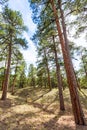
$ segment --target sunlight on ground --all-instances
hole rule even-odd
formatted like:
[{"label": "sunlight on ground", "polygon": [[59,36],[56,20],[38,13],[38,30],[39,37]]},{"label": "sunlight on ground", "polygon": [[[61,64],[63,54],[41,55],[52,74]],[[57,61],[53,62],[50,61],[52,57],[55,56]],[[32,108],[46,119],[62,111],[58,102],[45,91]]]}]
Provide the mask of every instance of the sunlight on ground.
[{"label": "sunlight on ground", "polygon": [[32,111],[33,112],[34,110],[35,113],[41,110],[39,108],[35,108],[31,105],[25,104],[23,105],[18,105],[14,107],[11,108],[11,111],[21,114],[23,114],[27,112],[31,112]]},{"label": "sunlight on ground", "polygon": [[[8,99],[5,101],[0,101],[0,130],[87,130],[87,126],[76,126],[74,122],[74,119],[72,113],[71,105],[69,95],[69,91],[67,90],[64,91],[64,95],[66,111],[64,112],[62,112],[59,110],[58,93],[57,89],[53,89],[53,90],[49,92],[49,90],[42,89],[35,89],[34,91],[29,88],[30,89],[27,88],[19,90],[13,97],[9,92],[8,94]],[[86,106],[87,102],[86,97],[81,95],[81,101],[83,105],[85,114],[87,118],[87,110]],[[85,90],[84,92],[86,92]]]}]

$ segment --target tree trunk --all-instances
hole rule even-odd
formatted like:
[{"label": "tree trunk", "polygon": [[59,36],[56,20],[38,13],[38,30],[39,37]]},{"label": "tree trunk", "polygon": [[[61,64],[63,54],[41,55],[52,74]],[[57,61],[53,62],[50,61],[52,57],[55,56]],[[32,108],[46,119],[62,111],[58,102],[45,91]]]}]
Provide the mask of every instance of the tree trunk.
[{"label": "tree trunk", "polygon": [[81,51],[81,57],[84,69],[85,73],[85,77],[87,78],[87,71],[85,66],[84,59]]},{"label": "tree trunk", "polygon": [[16,79],[16,75],[13,80],[12,89],[12,90],[11,94],[14,95],[14,91]]},{"label": "tree trunk", "polygon": [[49,89],[51,90],[52,89],[51,85],[50,74],[49,67],[48,66],[48,62],[46,54],[46,51],[44,47],[44,53],[46,64],[47,71],[48,77],[48,81]]},{"label": "tree trunk", "polygon": [[[59,9],[60,9],[61,20],[62,20],[63,37],[64,36],[64,40],[65,40],[66,51],[67,50],[68,54],[70,56],[70,52],[69,51],[70,49],[69,49],[69,43],[67,38],[67,33],[66,33],[66,25],[65,24],[64,14],[61,6],[61,0],[58,0]],[[80,91],[80,85],[78,83],[77,77],[74,69],[74,70],[73,65],[72,65],[72,68],[73,68],[73,72],[74,72],[75,78],[76,79],[77,86]],[[71,59],[71,58],[70,58]],[[72,61],[71,61],[72,62]],[[71,64],[72,64],[72,63]]]},{"label": "tree trunk", "polygon": [[2,87],[1,89],[3,92],[4,80],[6,71],[7,59],[5,62],[4,74],[2,83]]},{"label": "tree trunk", "polygon": [[17,60],[15,71],[15,73],[12,86],[12,96],[14,94],[14,90],[16,81],[16,78],[17,74],[16,76],[17,70],[18,61]]},{"label": "tree trunk", "polygon": [[[63,55],[64,63],[66,71],[67,79],[69,86],[70,93],[72,105],[73,113],[74,113],[75,123],[81,125],[85,125],[85,122],[83,113],[79,98],[77,88],[77,84],[75,76],[73,69],[72,61],[71,60],[70,56],[69,49],[67,41],[66,33],[65,29],[66,30],[64,25],[62,25],[63,27],[63,35],[62,32],[61,27],[59,22],[59,18],[58,17],[56,8],[54,4],[54,0],[50,0],[50,4],[51,3],[55,18],[55,21],[56,23],[59,36],[60,43],[61,45]],[[62,22],[64,22],[63,20]],[[64,34],[64,38],[63,36]]]},{"label": "tree trunk", "polygon": [[7,92],[9,80],[10,69],[11,61],[11,52],[12,46],[13,45],[9,44],[8,56],[7,67],[5,72],[5,76],[4,80],[3,89],[1,100],[5,100],[7,96]]},{"label": "tree trunk", "polygon": [[81,88],[77,77],[75,70],[74,71],[77,83],[78,88],[81,92]]},{"label": "tree trunk", "polygon": [[54,47],[55,59],[56,67],[57,81],[58,83],[57,84],[59,92],[59,96],[60,106],[60,110],[64,111],[65,109],[63,96],[63,92],[62,87],[63,89],[62,84],[62,82],[60,68],[60,64],[58,63],[58,59],[56,47],[55,42],[54,35],[53,37],[53,41]]},{"label": "tree trunk", "polygon": [[44,85],[46,89],[47,87],[47,83],[46,74],[46,70],[44,74],[45,78],[43,81],[44,81]]}]

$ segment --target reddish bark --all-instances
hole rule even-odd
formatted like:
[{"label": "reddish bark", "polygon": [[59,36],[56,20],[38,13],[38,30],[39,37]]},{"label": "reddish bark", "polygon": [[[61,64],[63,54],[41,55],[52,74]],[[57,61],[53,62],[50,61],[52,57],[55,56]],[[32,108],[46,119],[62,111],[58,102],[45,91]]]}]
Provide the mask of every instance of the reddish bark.
[{"label": "reddish bark", "polygon": [[16,81],[16,78],[17,74],[16,76],[17,70],[18,61],[17,60],[15,71],[15,73],[12,86],[12,96],[14,94],[14,90]]},{"label": "reddish bark", "polygon": [[12,48],[11,50],[12,47],[10,43],[9,45],[8,48],[9,46],[8,55],[7,68],[6,68],[4,81],[3,86],[3,90],[1,100],[5,100],[7,96],[7,92],[9,80],[10,69],[11,61],[11,52]]},{"label": "reddish bark", "polygon": [[[55,21],[56,23],[59,36],[60,43],[61,45],[63,55],[64,63],[66,71],[67,78],[69,86],[70,93],[72,105],[73,113],[74,113],[75,123],[81,125],[85,125],[85,122],[83,113],[79,98],[77,88],[77,84],[75,74],[74,74],[72,62],[70,57],[69,48],[68,44],[65,29],[66,31],[65,26],[61,25],[63,26],[63,35],[62,32],[59,20],[57,13],[57,12],[56,8],[54,4],[54,0],[50,0],[50,4],[51,3],[55,18]],[[64,22],[63,20],[62,22]]]},{"label": "reddish bark", "polygon": [[62,87],[63,89],[62,85],[61,74],[60,69],[60,65],[58,61],[57,51],[56,48],[54,36],[53,37],[54,49],[55,57],[56,69],[57,79],[58,85],[59,95],[60,109],[60,110],[64,111],[65,109],[64,103],[63,92]]},{"label": "reddish bark", "polygon": [[50,74],[48,63],[48,58],[47,60],[46,51],[44,47],[44,53],[46,64],[47,71],[48,77],[48,81],[49,89],[51,90],[52,89],[51,85]]}]

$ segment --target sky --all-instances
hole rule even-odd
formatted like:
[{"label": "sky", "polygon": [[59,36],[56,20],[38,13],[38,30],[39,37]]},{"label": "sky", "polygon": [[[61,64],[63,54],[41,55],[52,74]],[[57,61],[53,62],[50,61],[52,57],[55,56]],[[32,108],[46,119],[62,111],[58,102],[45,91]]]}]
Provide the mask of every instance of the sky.
[{"label": "sky", "polygon": [[23,15],[22,16],[24,23],[28,28],[28,32],[26,32],[25,31],[24,36],[28,42],[28,46],[29,46],[27,50],[22,50],[24,57],[24,58],[27,63],[27,65],[32,64],[34,64],[34,66],[37,59],[36,56],[37,58],[36,48],[35,44],[30,40],[30,38],[34,33],[36,29],[36,26],[33,22],[31,17],[32,13],[32,12],[29,6],[28,0],[9,0],[9,3],[8,4],[11,9],[14,10],[21,11],[19,12]]},{"label": "sky", "polygon": [[[32,19],[31,15],[32,17],[32,12],[29,6],[28,0],[9,0],[9,7],[13,10],[15,10],[20,11],[20,12],[22,15],[24,22],[24,23],[28,28],[29,31],[24,33],[24,36],[28,42],[28,46],[30,47],[26,50],[22,50],[24,56],[25,62],[26,60],[28,67],[30,63],[31,64],[32,64],[36,65],[37,57],[36,47],[34,43],[30,40],[30,36],[31,38],[33,34],[34,34],[36,29],[36,25],[33,23]],[[71,38],[70,39],[76,43],[78,45],[82,45],[86,47],[87,47],[87,44],[84,38],[84,35],[82,35],[79,39],[75,39]],[[73,31],[72,32],[73,34]]]}]

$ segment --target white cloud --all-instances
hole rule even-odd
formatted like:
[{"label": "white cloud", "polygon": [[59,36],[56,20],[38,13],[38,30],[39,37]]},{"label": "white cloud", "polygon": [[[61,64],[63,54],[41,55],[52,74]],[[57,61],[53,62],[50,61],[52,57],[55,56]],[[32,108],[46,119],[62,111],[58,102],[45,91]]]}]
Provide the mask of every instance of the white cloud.
[{"label": "white cloud", "polygon": [[22,52],[24,56],[24,58],[27,63],[27,65],[31,64],[31,63],[35,65],[36,59],[36,54],[37,56],[35,44],[30,40],[30,38],[33,34],[35,32],[36,26],[33,22],[31,17],[32,15],[32,13],[30,9],[28,0],[9,0],[9,7],[13,9],[14,10],[20,11],[22,15],[24,22],[24,24],[28,27],[29,31],[28,33],[24,33],[24,36],[28,42],[29,48],[26,50],[22,50]]},{"label": "white cloud", "polygon": [[2,11],[1,4],[0,6],[0,13]]},{"label": "white cloud", "polygon": [[87,45],[86,41],[84,37],[84,36],[83,34],[80,38],[76,39],[74,39],[74,42],[78,45],[76,46],[80,46],[87,47]]},{"label": "white cloud", "polygon": [[[22,51],[24,56],[25,61],[26,59],[27,64],[33,63],[34,65],[36,61],[36,56],[37,54],[35,50],[36,50],[36,48],[34,44],[30,39],[30,38],[35,31],[36,27],[36,26],[33,22],[31,17],[32,15],[32,13],[30,9],[28,0],[9,0],[9,7],[15,10],[17,10],[21,12],[23,17],[24,22],[25,26],[26,24],[29,30],[29,34],[25,33],[24,35],[26,38],[29,44],[29,49],[25,51],[24,50]],[[87,47],[87,44],[84,39],[84,35],[82,35],[79,39],[75,39],[71,37],[70,36],[70,40],[74,41],[76,45],[80,45],[85,46]],[[74,30],[70,30],[73,35],[74,31],[73,33]]]},{"label": "white cloud", "polygon": [[[32,12],[29,6],[29,4],[28,0],[9,0],[9,7],[13,9],[14,10],[20,11],[22,13],[23,21],[24,19],[24,24],[28,27],[29,31],[30,36],[31,35],[35,32],[36,26],[33,22],[31,16],[32,16]],[[14,3],[14,4],[13,5],[13,3]]]},{"label": "white cloud", "polygon": [[24,36],[28,42],[28,44],[29,48],[26,50],[22,50],[24,56],[25,62],[26,60],[27,65],[32,64],[34,64],[34,66],[37,59],[36,57],[37,55],[36,48],[35,44],[31,41],[27,33],[24,33]]}]

